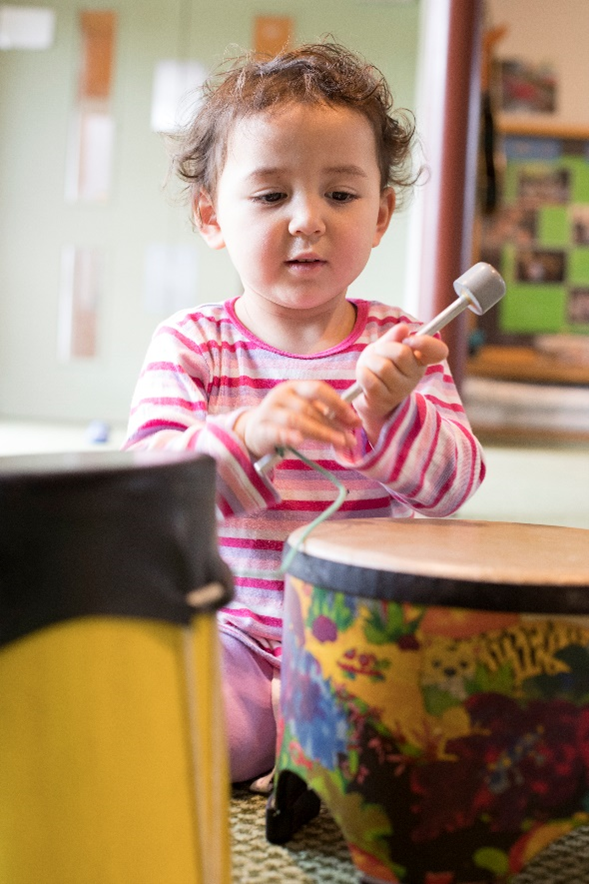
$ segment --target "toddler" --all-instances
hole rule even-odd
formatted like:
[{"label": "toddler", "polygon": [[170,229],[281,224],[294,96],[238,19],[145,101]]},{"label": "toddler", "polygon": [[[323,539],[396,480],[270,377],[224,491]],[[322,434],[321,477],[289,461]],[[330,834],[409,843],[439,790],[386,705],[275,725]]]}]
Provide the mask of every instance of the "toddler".
[{"label": "toddler", "polygon": [[[126,449],[188,448],[216,459],[220,551],[235,575],[235,599],[218,614],[232,781],[249,780],[273,768],[275,744],[272,685],[280,666],[283,587],[280,567],[283,544],[293,530],[313,520],[334,498],[333,484],[290,451],[266,474],[256,472],[255,461],[278,448],[292,447],[333,473],[347,487],[348,496],[334,518],[446,516],[456,511],[478,487],[484,475],[482,452],[473,436],[446,362],[447,348],[439,338],[419,335],[416,323],[396,307],[345,295],[387,230],[397,199],[414,185],[411,152],[414,130],[411,117],[394,112],[389,88],[377,69],[340,45],[329,43],[302,46],[267,61],[248,55],[208,82],[192,123],[174,141],[173,167],[186,184],[196,228],[211,249],[227,249],[241,280],[243,293],[233,299],[214,291],[215,301],[181,311],[156,329],[134,394]],[[356,380],[363,392],[351,405],[339,397]]]}]

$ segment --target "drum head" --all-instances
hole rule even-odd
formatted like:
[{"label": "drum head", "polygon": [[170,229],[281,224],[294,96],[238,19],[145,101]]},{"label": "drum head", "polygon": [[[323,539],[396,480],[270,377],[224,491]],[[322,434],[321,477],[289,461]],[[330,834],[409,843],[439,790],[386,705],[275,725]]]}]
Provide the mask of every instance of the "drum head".
[{"label": "drum head", "polygon": [[360,596],[425,604],[447,605],[494,610],[523,610],[559,613],[589,613],[589,532],[582,529],[514,523],[449,519],[349,519],[322,523],[302,543],[303,528],[289,537],[289,547],[298,550],[288,570],[290,574],[324,587]]}]

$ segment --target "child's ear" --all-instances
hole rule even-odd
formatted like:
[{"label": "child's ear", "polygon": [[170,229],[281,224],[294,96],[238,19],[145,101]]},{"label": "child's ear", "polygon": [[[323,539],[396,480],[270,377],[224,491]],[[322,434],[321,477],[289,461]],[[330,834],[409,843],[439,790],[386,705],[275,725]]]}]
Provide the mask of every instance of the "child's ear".
[{"label": "child's ear", "polygon": [[381,193],[380,204],[373,243],[373,247],[377,246],[381,240],[388,227],[395,209],[396,197],[394,190],[390,187],[386,187]]},{"label": "child's ear", "polygon": [[216,211],[211,198],[205,191],[201,191],[195,198],[193,204],[193,210],[195,222],[201,235],[209,247],[213,249],[222,249],[225,245],[225,243],[221,229],[217,219]]}]

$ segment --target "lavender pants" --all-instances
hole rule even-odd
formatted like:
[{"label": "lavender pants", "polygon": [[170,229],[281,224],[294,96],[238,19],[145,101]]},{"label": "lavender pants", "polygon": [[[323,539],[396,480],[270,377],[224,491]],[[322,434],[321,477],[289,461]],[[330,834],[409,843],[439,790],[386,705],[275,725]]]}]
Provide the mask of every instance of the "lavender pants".
[{"label": "lavender pants", "polygon": [[276,728],[272,700],[272,681],[277,671],[272,665],[235,638],[221,632],[221,666],[231,781],[241,782],[255,778],[270,771],[274,766],[276,743]]}]

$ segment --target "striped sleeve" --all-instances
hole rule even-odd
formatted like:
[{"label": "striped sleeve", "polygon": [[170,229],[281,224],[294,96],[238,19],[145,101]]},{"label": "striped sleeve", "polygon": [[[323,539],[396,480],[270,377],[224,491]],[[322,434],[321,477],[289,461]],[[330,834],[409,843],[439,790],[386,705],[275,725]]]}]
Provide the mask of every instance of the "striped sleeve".
[{"label": "striped sleeve", "polygon": [[264,510],[278,502],[280,497],[272,484],[258,475],[249,453],[240,439],[233,431],[235,421],[243,409],[235,407],[218,414],[209,413],[210,388],[214,380],[214,353],[217,346],[214,333],[208,339],[195,333],[199,323],[191,323],[190,336],[181,323],[170,320],[159,327],[152,339],[132,400],[127,436],[123,447],[128,450],[165,448],[175,450],[191,450],[214,458],[217,466],[217,502],[219,518]]}]

